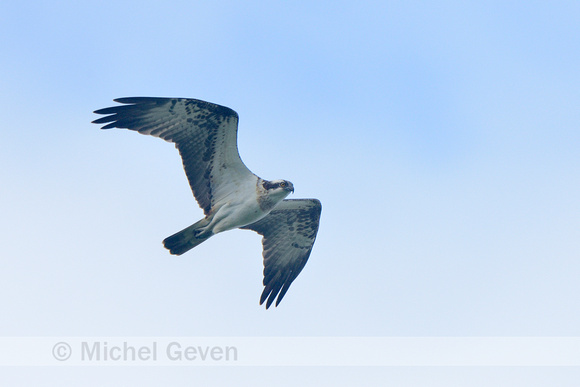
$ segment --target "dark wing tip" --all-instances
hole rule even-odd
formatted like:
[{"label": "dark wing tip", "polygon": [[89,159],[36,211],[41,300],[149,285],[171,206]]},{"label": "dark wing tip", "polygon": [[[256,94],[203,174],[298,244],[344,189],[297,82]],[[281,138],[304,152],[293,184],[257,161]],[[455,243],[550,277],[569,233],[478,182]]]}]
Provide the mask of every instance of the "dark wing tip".
[{"label": "dark wing tip", "polygon": [[[268,309],[272,304],[279,292],[279,289],[273,289],[271,284],[270,286],[266,286],[263,291],[260,298],[260,305],[264,304],[265,301],[266,303],[265,308]],[[276,301],[275,306],[277,307],[283,297],[284,294],[280,294],[280,295]]]},{"label": "dark wing tip", "polygon": [[[266,300],[267,299],[269,294],[267,293],[265,288],[261,295],[259,304],[262,305],[263,305]],[[267,301],[266,304],[265,308],[267,309],[270,307],[271,303],[271,301]]]},{"label": "dark wing tip", "polygon": [[[91,123],[98,124],[109,123],[100,128],[103,129],[109,129],[117,127],[117,114],[113,114],[93,120]],[[101,109],[94,112],[94,113],[99,114],[111,114],[103,111],[111,108],[107,108],[105,109]]]},{"label": "dark wing tip", "polygon": [[114,102],[126,104],[135,104],[145,102],[148,100],[154,99],[155,98],[147,97],[120,97],[122,98],[117,98],[113,99]]},{"label": "dark wing tip", "polygon": [[277,273],[273,276],[265,277],[263,283],[265,287],[260,298],[260,306],[266,301],[266,310],[270,307],[275,299],[275,306],[278,306],[284,297],[290,286],[299,273],[301,269],[296,271],[283,274]]},{"label": "dark wing tip", "polygon": [[[107,129],[116,128],[117,118],[116,114],[112,114],[114,115],[110,115],[93,120],[91,123],[98,124],[108,123],[108,124],[100,128],[103,129]],[[102,113],[101,111],[106,109],[102,109],[97,111],[93,113],[100,114],[109,114],[107,113]]]},{"label": "dark wing tip", "polygon": [[[260,301],[260,305],[261,305],[266,301],[265,309],[266,308],[267,310],[271,306],[273,302],[276,297],[276,295],[273,291],[269,294],[268,294],[264,292],[262,296]],[[275,304],[276,308],[277,307],[281,300],[279,297]],[[267,302],[266,300],[267,297]]]},{"label": "dark wing tip", "polygon": [[120,105],[99,109],[94,111],[95,114],[107,115],[106,116],[93,120],[92,123],[98,124],[109,123],[100,129],[125,128],[123,125],[127,123],[126,116],[128,112],[137,112],[144,111],[157,105],[158,106],[162,105],[168,102],[172,98],[144,97],[125,97],[112,100],[125,105]]},{"label": "dark wing tip", "polygon": [[[115,116],[113,115],[107,115],[109,116],[101,117],[92,121],[92,123],[98,124],[103,123],[107,123],[115,120]],[[108,114],[106,113],[100,113],[99,111],[95,111],[94,113],[99,114]]]},{"label": "dark wing tip", "polygon": [[182,98],[155,97],[120,97],[122,98],[117,98],[112,101],[123,104],[130,104],[134,105],[145,104],[156,104],[160,105],[168,102],[172,100],[176,101]]}]

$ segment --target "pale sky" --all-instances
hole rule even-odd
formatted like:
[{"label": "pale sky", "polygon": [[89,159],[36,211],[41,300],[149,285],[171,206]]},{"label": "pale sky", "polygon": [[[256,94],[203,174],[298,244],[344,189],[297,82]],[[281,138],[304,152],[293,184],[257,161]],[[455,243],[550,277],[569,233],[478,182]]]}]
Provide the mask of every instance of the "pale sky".
[{"label": "pale sky", "polygon": [[[576,2],[459,2],[342,1],[284,2],[19,1],[0,4],[0,127],[4,135],[0,145],[0,270],[1,336],[580,336],[580,71],[580,4]],[[103,131],[91,123],[94,110],[113,105],[113,98],[131,96],[192,97],[228,106],[240,114],[239,149],[243,161],[256,174],[267,179],[285,178],[295,184],[294,198],[319,198],[323,206],[319,235],[309,261],[278,307],[266,311],[258,303],[262,287],[261,243],[258,234],[239,230],[222,233],[180,257],[169,256],[160,241],[204,216],[192,196],[178,154],[171,144],[124,130]],[[391,380],[394,385],[497,385],[572,386],[579,378],[577,369],[492,370],[489,374],[479,369],[425,369],[417,374],[405,369],[296,369],[288,379],[277,377],[285,369],[231,369],[231,380],[214,369],[91,369],[48,368],[32,372],[11,368],[2,376],[13,385],[77,385],[88,376],[106,385],[123,385],[126,376],[140,385],[226,384],[234,380],[275,380],[292,385],[328,380],[336,385]]]}]

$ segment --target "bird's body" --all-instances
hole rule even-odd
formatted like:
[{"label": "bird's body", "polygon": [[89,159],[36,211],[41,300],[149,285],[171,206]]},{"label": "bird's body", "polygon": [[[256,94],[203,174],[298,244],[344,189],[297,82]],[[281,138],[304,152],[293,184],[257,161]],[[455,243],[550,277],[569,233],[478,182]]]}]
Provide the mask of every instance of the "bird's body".
[{"label": "bird's body", "polygon": [[[254,178],[249,179],[233,187],[231,193],[224,197],[224,203],[219,207],[214,208],[211,214],[211,228],[214,234],[247,225],[259,220],[265,216],[282,200],[287,197],[291,190],[283,189],[270,193],[264,186],[264,180],[254,176]],[[244,196],[245,192],[250,192],[256,190],[256,197]],[[285,182],[288,187],[292,187],[289,182]]]},{"label": "bird's body", "polygon": [[125,128],[164,139],[175,144],[181,155],[185,171],[196,199],[204,211],[205,217],[192,225],[165,239],[164,246],[173,254],[182,254],[218,233],[237,228],[254,230],[263,236],[264,254],[264,289],[260,303],[266,302],[267,309],[277,296],[276,306],[280,302],[292,282],[300,272],[308,259],[316,236],[321,209],[320,201],[313,199],[285,200],[294,189],[293,184],[285,180],[264,180],[252,173],[241,161],[237,148],[237,132],[238,114],[229,108],[194,99],[136,97],[115,99],[124,105],[94,111],[105,116],[92,122],[97,123],[108,123],[102,129]]},{"label": "bird's body", "polygon": [[[231,193],[224,197],[223,203],[218,206],[213,207],[209,214],[203,219],[189,227],[165,239],[163,244],[173,254],[180,255],[218,233],[250,225],[262,219],[292,191],[284,189],[271,193],[263,187],[265,180],[254,176],[254,178],[240,183],[233,187]],[[256,196],[246,195],[246,193],[256,190]],[[283,181],[287,187],[292,187],[291,183]],[[251,184],[254,179],[255,183]]]}]

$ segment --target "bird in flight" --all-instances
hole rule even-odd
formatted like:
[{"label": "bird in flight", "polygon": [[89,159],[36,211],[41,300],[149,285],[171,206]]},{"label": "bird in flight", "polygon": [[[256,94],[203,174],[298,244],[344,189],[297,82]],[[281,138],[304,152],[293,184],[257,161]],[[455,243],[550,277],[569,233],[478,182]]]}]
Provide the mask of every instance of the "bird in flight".
[{"label": "bird in flight", "polygon": [[166,238],[163,243],[172,255],[181,255],[218,233],[236,228],[252,230],[262,235],[264,274],[263,282],[264,288],[260,298],[260,306],[266,301],[266,310],[274,301],[278,305],[308,260],[318,231],[322,204],[316,199],[285,199],[289,194],[294,192],[293,184],[286,180],[265,180],[252,173],[241,160],[237,146],[238,113],[226,107],[196,99],[170,98],[132,97],[115,99],[120,105],[94,111],[105,116],[92,121],[97,124],[106,124],[101,129],[122,128],[153,136],[174,143],[181,156],[184,169],[194,196],[206,216],[192,225]]}]

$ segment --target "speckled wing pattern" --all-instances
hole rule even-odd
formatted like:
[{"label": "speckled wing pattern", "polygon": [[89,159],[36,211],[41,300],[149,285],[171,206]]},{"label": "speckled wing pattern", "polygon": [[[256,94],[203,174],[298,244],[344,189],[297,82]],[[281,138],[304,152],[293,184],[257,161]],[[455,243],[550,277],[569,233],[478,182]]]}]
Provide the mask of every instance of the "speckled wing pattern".
[{"label": "speckled wing pattern", "polygon": [[124,128],[160,138],[169,142],[173,142],[180,153],[185,171],[195,198],[207,216],[214,204],[231,191],[230,185],[254,175],[244,164],[239,155],[237,145],[237,134],[238,116],[236,112],[226,107],[194,99],[172,98],[133,97],[115,99],[120,105],[94,111],[107,116],[92,121],[98,124],[107,124],[101,129]]},{"label": "speckled wing pattern", "polygon": [[318,232],[320,215],[322,207],[320,201],[316,199],[286,199],[280,203],[264,218],[252,224],[242,227],[244,229],[250,229],[262,235],[264,271],[263,283],[264,287],[260,300],[260,304],[266,303],[268,309],[276,298],[276,306],[280,303],[292,283],[304,267],[309,257]]}]

